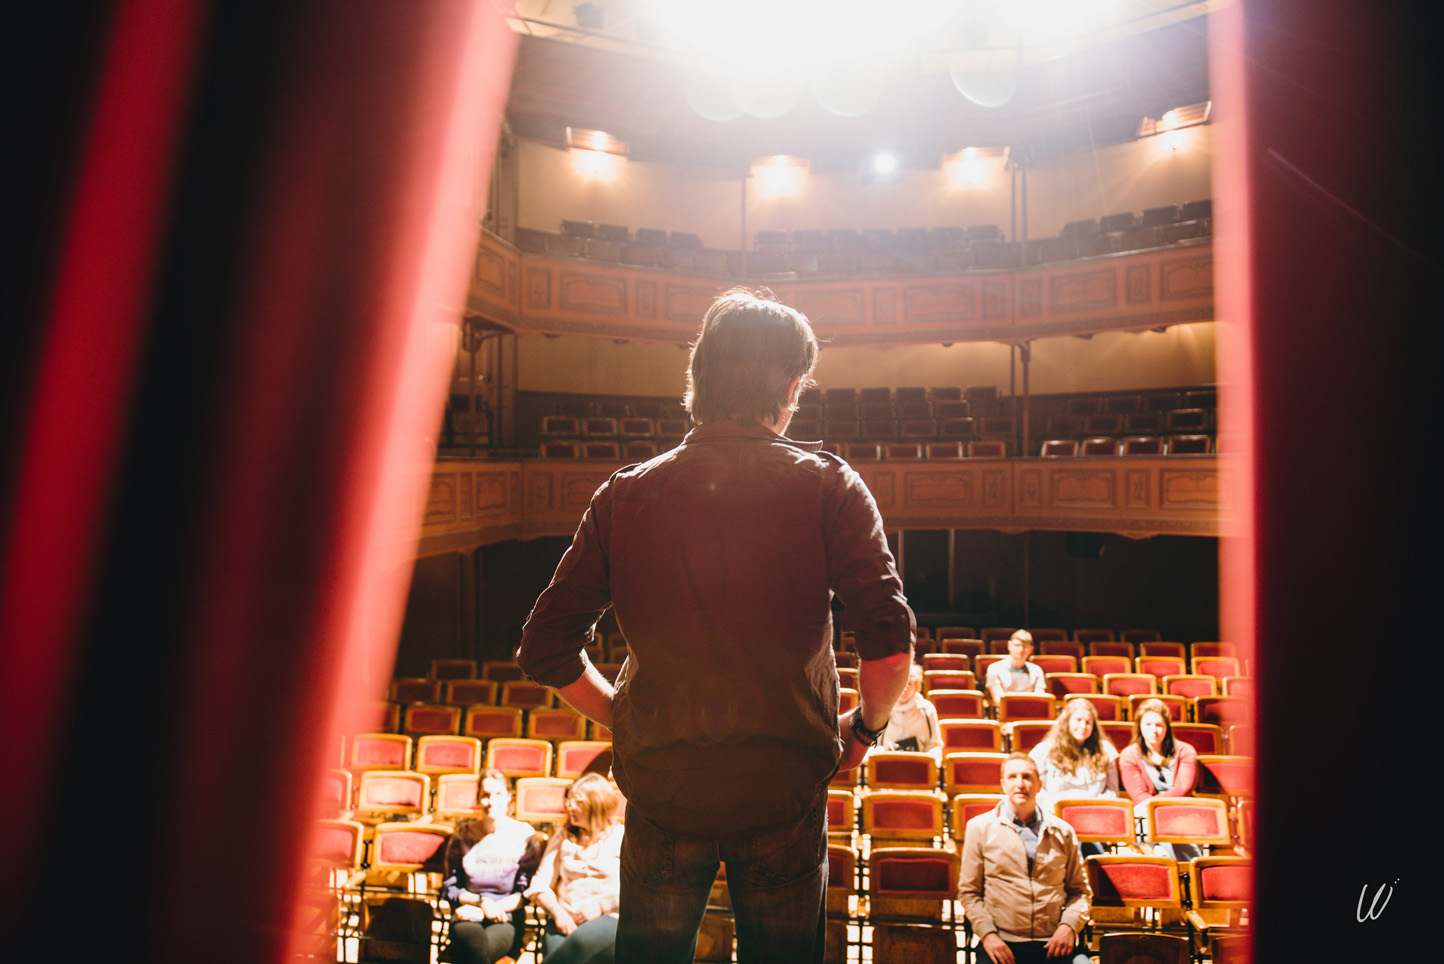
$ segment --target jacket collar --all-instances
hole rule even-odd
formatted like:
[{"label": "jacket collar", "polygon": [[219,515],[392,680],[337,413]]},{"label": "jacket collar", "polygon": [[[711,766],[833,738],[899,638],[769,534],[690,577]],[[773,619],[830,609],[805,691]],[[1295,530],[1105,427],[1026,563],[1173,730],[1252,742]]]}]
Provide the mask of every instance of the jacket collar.
[{"label": "jacket collar", "polygon": [[749,438],[770,442],[778,442],[796,447],[808,452],[817,452],[821,449],[822,441],[797,441],[778,434],[759,424],[753,423],[744,423],[732,420],[721,420],[702,424],[691,430],[684,438],[684,444],[688,444],[723,439]]}]

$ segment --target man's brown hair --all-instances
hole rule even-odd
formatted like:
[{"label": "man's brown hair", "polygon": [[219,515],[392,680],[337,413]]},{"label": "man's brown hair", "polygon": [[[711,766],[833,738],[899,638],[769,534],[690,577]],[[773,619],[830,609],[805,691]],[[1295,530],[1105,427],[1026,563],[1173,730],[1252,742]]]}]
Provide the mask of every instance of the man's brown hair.
[{"label": "man's brown hair", "polygon": [[[718,297],[705,314],[699,335],[692,347],[685,404],[697,424],[726,419],[747,423],[770,422],[780,417],[785,409],[795,408],[796,397],[813,385],[811,373],[818,357],[818,344],[805,315],[775,300],[768,289],[735,288]],[[796,391],[789,395],[788,389],[794,379],[800,379]]]}]

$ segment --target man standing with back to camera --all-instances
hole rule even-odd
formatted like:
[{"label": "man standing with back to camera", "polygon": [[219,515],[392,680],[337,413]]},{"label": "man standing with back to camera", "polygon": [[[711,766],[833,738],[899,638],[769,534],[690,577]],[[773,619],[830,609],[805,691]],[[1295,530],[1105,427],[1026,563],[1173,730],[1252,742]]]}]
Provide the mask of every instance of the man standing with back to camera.
[{"label": "man standing with back to camera", "polygon": [[[585,715],[613,730],[614,775],[628,801],[616,957],[619,964],[691,964],[709,891],[723,860],[736,924],[739,962],[820,962],[823,958],[827,781],[840,768],[854,768],[885,728],[911,664],[913,624],[874,501],[858,476],[840,459],[782,435],[816,364],[818,345],[805,316],[769,298],[735,288],[717,299],[706,314],[688,366],[687,406],[696,426],[679,447],[642,464],[620,469],[596,492],[568,550],[527,622],[517,656],[524,670]],[[861,658],[858,711],[840,717],[829,600],[837,594]],[[631,651],[613,689],[587,660],[583,646],[609,604]]]}]

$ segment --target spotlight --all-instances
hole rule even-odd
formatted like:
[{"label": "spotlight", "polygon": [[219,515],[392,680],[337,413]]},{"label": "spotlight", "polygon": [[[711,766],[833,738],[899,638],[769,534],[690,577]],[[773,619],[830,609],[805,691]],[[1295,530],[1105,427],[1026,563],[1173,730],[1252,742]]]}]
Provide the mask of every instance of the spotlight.
[{"label": "spotlight", "polygon": [[887,152],[881,152],[874,156],[872,164],[874,174],[882,176],[887,176],[896,172],[898,167],[898,161],[896,156]]}]

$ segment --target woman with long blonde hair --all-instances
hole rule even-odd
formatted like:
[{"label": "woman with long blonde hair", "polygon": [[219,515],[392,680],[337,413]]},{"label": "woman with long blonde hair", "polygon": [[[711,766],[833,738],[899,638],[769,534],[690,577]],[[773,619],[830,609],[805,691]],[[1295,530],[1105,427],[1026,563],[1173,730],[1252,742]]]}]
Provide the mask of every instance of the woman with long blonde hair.
[{"label": "woman with long blonde hair", "polygon": [[1029,754],[1038,765],[1042,788],[1039,794],[1039,803],[1050,811],[1055,800],[1082,797],[1117,797],[1118,791],[1117,749],[1103,735],[1098,722],[1097,710],[1089,700],[1076,696],[1065,703],[1048,734]]},{"label": "woman with long blonde hair", "polygon": [[620,888],[620,856],[623,828],[620,818],[620,797],[605,778],[594,772],[579,777],[565,792],[566,823],[552,835],[527,895],[551,917],[543,935],[544,956],[548,964],[605,964],[613,959]]}]

